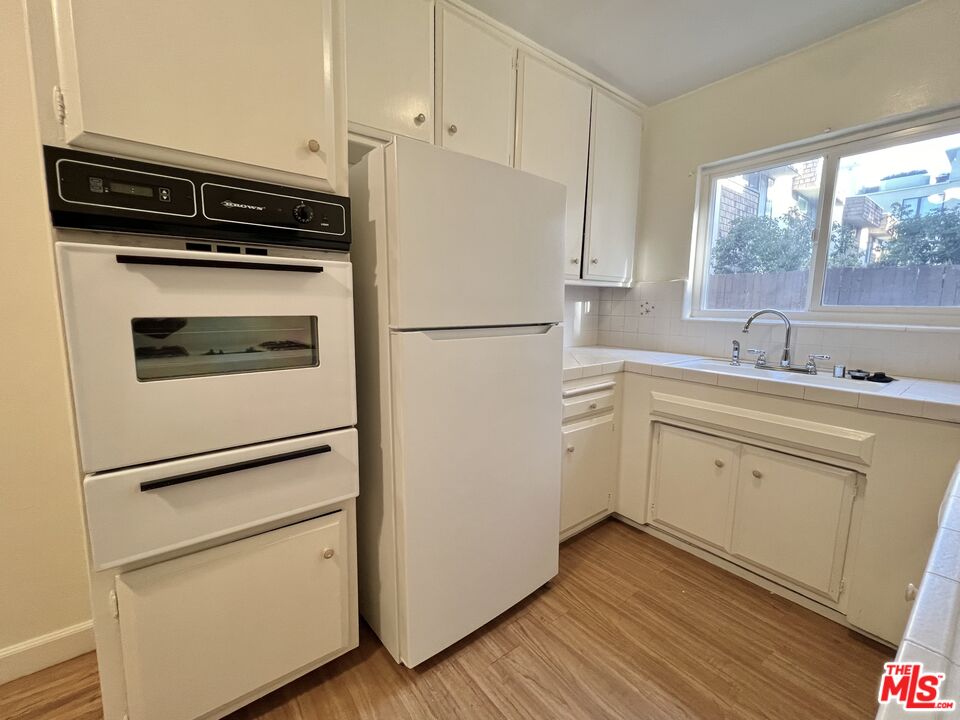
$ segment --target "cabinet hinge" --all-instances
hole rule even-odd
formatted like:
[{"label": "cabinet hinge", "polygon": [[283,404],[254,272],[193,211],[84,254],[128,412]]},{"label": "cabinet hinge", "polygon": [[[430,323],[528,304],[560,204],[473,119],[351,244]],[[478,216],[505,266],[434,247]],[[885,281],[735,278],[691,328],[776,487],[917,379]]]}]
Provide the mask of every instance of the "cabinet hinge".
[{"label": "cabinet hinge", "polygon": [[842,578],[840,582],[839,589],[839,594],[842,594],[841,595],[845,592],[846,588],[847,582],[846,578]]},{"label": "cabinet hinge", "polygon": [[53,91],[53,102],[55,114],[59,124],[64,126],[66,113],[65,104],[65,100],[61,88],[58,86],[54,86]]},{"label": "cabinet hinge", "polygon": [[119,619],[119,608],[117,595],[115,591],[111,590],[108,595],[112,617],[115,619]]}]

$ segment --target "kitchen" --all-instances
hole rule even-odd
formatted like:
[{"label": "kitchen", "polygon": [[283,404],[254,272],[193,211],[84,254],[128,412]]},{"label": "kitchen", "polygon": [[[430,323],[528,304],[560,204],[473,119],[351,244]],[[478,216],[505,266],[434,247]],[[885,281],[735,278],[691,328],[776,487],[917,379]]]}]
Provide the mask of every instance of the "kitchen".
[{"label": "kitchen", "polygon": [[[960,190],[960,85],[955,74],[960,7],[955,0],[817,3],[817,10],[609,3],[514,4],[489,0],[336,0],[197,4],[10,0],[2,5],[6,242],[14,250],[2,273],[7,335],[41,352],[10,357],[2,404],[0,716],[21,718],[404,717],[781,717],[790,710],[821,718],[874,717],[885,664],[895,657],[943,675],[940,700],[957,698],[955,466],[960,458],[960,299],[951,248]],[[885,719],[907,712],[894,700],[879,710]]]}]

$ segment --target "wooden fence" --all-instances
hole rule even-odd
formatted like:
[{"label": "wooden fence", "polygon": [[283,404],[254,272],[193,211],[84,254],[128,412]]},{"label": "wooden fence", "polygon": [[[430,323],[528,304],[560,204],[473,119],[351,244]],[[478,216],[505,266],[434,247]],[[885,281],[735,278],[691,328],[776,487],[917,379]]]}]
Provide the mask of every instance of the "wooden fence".
[{"label": "wooden fence", "polygon": [[[960,265],[940,265],[933,266],[832,268],[827,270],[823,301],[827,305],[921,306],[934,307],[960,306]],[[756,309],[763,307],[775,307],[785,309],[801,309],[805,307],[809,274],[806,270],[770,273],[747,273],[712,275],[708,281],[707,308]]]}]

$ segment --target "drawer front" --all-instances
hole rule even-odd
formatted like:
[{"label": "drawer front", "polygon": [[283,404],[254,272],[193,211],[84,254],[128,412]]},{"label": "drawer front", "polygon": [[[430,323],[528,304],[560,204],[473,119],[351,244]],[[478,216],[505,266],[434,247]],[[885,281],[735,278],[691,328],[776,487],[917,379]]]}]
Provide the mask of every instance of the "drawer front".
[{"label": "drawer front", "polygon": [[298,517],[358,493],[357,435],[355,429],[313,435],[116,472],[89,475],[83,482],[94,567],[99,570],[183,548],[202,541],[244,533],[278,520]]},{"label": "drawer front", "polygon": [[567,421],[579,417],[612,410],[615,404],[615,395],[613,390],[592,393],[565,398],[563,402],[563,420]]},{"label": "drawer front", "polygon": [[190,720],[207,714],[346,647],[350,641],[351,528],[343,511],[331,515],[117,576],[116,584],[121,640],[130,720]]}]

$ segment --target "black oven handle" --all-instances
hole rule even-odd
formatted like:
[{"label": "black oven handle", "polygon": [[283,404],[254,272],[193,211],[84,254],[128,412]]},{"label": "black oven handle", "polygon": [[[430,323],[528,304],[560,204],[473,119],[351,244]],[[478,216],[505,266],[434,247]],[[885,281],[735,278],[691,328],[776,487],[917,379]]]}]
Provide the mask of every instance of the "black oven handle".
[{"label": "black oven handle", "polygon": [[140,492],[146,492],[203,479],[242,471],[310,456],[328,453],[332,451],[331,445],[326,444],[316,447],[294,451],[251,460],[243,461],[209,469],[144,482],[140,484]]},{"label": "black oven handle", "polygon": [[148,256],[117,254],[116,259],[117,263],[143,265],[237,269],[279,271],[293,272],[322,273],[324,269],[323,266],[255,262],[235,261],[215,259]]}]

